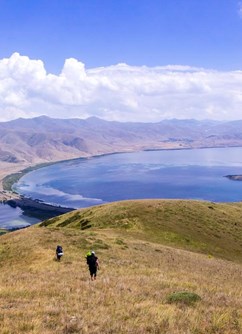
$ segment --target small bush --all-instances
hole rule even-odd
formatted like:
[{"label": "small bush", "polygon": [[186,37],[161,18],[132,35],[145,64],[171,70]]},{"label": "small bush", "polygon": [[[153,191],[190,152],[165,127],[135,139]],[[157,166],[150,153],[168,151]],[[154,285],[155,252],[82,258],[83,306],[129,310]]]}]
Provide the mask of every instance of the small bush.
[{"label": "small bush", "polygon": [[181,303],[187,305],[192,305],[196,302],[201,300],[201,297],[198,295],[194,293],[190,292],[178,292],[170,294],[167,298],[168,303]]},{"label": "small bush", "polygon": [[70,217],[61,223],[58,224],[58,227],[63,227],[67,226],[72,223],[78,222],[80,218],[78,214],[77,214],[70,216]]},{"label": "small bush", "polygon": [[93,227],[92,226],[90,222],[90,220],[86,219],[82,219],[80,222],[80,229],[83,230]]},{"label": "small bush", "polygon": [[126,244],[122,239],[117,238],[115,242],[116,244],[120,245],[124,246],[122,245],[126,245]]},{"label": "small bush", "polygon": [[91,248],[96,249],[108,249],[111,247],[102,241],[103,240],[98,239],[92,244]]},{"label": "small bush", "polygon": [[56,218],[52,218],[47,220],[42,221],[39,225],[41,227],[47,227],[49,225],[54,224],[59,221],[59,217],[54,217]]}]

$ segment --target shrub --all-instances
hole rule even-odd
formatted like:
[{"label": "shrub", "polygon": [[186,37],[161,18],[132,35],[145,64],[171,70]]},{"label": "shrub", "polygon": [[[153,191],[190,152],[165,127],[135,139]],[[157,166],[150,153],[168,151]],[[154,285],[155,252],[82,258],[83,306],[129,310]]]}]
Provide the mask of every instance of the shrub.
[{"label": "shrub", "polygon": [[183,292],[176,292],[171,294],[167,297],[167,301],[170,303],[181,303],[187,305],[192,305],[196,302],[201,300],[201,298],[200,296],[196,294],[191,292],[186,292],[187,291]]}]

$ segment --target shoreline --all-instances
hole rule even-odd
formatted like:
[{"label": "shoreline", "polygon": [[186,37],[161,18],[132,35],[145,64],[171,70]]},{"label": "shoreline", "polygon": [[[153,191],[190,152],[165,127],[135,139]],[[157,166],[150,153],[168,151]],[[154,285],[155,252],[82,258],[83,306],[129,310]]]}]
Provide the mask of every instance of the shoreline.
[{"label": "shoreline", "polygon": [[[38,199],[34,199],[26,197],[12,190],[13,184],[17,182],[21,177],[30,172],[38,169],[59,163],[63,163],[68,161],[72,161],[76,160],[96,158],[108,155],[120,154],[125,153],[134,153],[140,151],[140,150],[128,151],[102,153],[100,154],[61,160],[50,162],[38,163],[34,165],[27,163],[18,163],[14,164],[12,163],[0,162],[0,204],[7,204],[12,207],[18,207],[22,209],[24,214],[28,216],[39,218],[43,220],[69,212],[76,209],[65,207],[58,205],[54,205],[46,203]],[[185,148],[170,148],[148,149],[141,150],[142,151],[166,151],[194,149],[217,148],[219,147],[199,147],[189,148],[183,147]],[[226,175],[227,179],[239,181],[242,180],[242,175]],[[223,146],[218,148],[224,148]]]},{"label": "shoreline", "polygon": [[[97,154],[92,155],[61,160],[57,160],[50,162],[45,162],[33,164],[29,163],[12,163],[4,162],[0,161],[0,202],[2,199],[2,193],[7,192],[13,194],[18,194],[11,189],[11,188],[14,183],[18,181],[21,177],[30,172],[38,169],[56,164],[61,163],[83,159],[88,159],[101,157],[110,155],[130,153],[152,151],[164,151],[189,150],[212,149],[242,147],[242,146],[220,146],[218,147],[203,146],[199,147],[181,147],[159,148],[154,148],[148,149],[144,148],[131,150],[119,151],[110,152]],[[228,175],[225,177],[232,178],[238,175]]]},{"label": "shoreline", "polygon": [[[0,204],[6,204],[13,208],[19,207],[23,211],[23,215],[36,218],[42,221],[46,219],[52,218],[69,212],[75,210],[74,208],[63,207],[58,205],[53,205],[49,204],[37,199],[33,199],[22,195],[16,192],[11,189],[12,185],[16,182],[23,176],[29,172],[41,168],[58,163],[63,161],[52,161],[54,162],[35,164],[37,165],[23,164],[16,164],[13,166],[8,163],[0,163],[0,170],[2,166],[3,167],[0,174]],[[9,173],[10,170],[14,172],[9,174]]]},{"label": "shoreline", "polygon": [[76,209],[72,208],[64,207],[57,205],[52,205],[41,201],[37,199],[28,198],[13,192],[4,190],[0,192],[0,204],[8,205],[13,208],[19,207],[23,211],[23,215],[32,217],[42,220],[40,221],[47,219],[52,218],[59,215],[67,213]]}]

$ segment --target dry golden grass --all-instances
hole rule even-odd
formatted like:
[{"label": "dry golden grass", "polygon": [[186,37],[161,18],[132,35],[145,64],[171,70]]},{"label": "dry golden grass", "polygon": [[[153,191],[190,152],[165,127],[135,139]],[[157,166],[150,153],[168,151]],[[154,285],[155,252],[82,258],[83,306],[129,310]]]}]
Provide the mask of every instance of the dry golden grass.
[{"label": "dry golden grass", "polygon": [[[121,333],[218,334],[238,334],[242,332],[242,265],[209,256],[190,252],[135,238],[134,236],[119,229],[90,229],[82,231],[73,228],[41,227],[35,226],[24,230],[14,232],[0,237],[0,334],[31,333],[35,334],[104,333]],[[181,304],[168,304],[167,297],[171,292],[190,291],[198,294],[202,299],[191,307]],[[100,270],[96,281],[90,281],[84,254],[90,249],[95,249],[100,261]],[[65,254],[60,263],[54,260],[56,244],[62,244]]]}]

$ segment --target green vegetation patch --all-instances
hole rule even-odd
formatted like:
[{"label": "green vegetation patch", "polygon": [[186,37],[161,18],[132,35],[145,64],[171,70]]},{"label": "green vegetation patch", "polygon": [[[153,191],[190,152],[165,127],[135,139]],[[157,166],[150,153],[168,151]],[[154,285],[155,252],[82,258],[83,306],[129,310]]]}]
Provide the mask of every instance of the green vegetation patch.
[{"label": "green vegetation patch", "polygon": [[117,238],[116,238],[115,242],[117,245],[121,245],[122,246],[127,245],[124,241],[123,239]]},{"label": "green vegetation patch", "polygon": [[73,223],[79,222],[80,220],[79,215],[71,215],[70,218],[66,219],[60,223],[57,224],[58,227],[64,227],[69,225]]},{"label": "green vegetation patch", "polygon": [[54,225],[55,227],[55,224],[59,222],[60,218],[61,217],[56,217],[54,218],[50,218],[52,219],[45,220],[39,224],[39,226],[44,227],[50,226],[49,225],[53,227]]},{"label": "green vegetation patch", "polygon": [[19,172],[8,175],[4,178],[2,182],[3,188],[4,190],[11,191],[12,189],[13,184],[19,181],[19,179],[29,172],[36,170],[43,167],[57,163],[57,162],[53,163],[43,163],[33,166],[28,167]]},{"label": "green vegetation patch", "polygon": [[90,220],[88,219],[81,219],[80,224],[81,231],[82,230],[84,230],[92,227],[91,223],[90,225]]},{"label": "green vegetation patch", "polygon": [[3,188],[4,190],[11,191],[12,189],[12,185],[18,181],[24,174],[21,172],[17,172],[19,173],[16,173],[9,175],[4,178],[2,182]]},{"label": "green vegetation patch", "polygon": [[110,247],[109,245],[104,242],[102,241],[104,240],[98,239],[96,240],[95,240],[91,246],[91,248],[96,250],[101,249],[109,249]]},{"label": "green vegetation patch", "polygon": [[0,229],[0,235],[6,234],[8,231],[4,229]]},{"label": "green vegetation patch", "polygon": [[192,292],[189,292],[186,291],[182,292],[177,292],[170,294],[167,298],[168,303],[179,303],[190,306],[191,305],[192,305],[198,301],[202,300],[200,299],[202,298],[198,295]]}]

